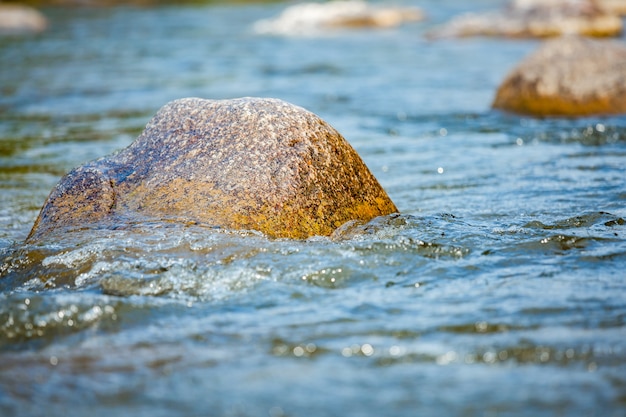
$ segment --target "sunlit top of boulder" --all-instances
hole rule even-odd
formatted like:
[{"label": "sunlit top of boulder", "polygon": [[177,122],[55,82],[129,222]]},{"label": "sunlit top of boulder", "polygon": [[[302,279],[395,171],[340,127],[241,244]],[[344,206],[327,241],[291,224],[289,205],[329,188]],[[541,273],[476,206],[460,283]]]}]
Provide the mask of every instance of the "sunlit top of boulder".
[{"label": "sunlit top of boulder", "polygon": [[423,20],[423,14],[418,8],[410,8],[375,6],[360,0],[339,0],[325,3],[301,3],[287,7],[280,15],[275,18],[258,21],[254,26],[257,32],[265,34],[290,35],[302,35],[319,34],[328,29],[351,28],[387,28],[397,26],[407,22]]}]

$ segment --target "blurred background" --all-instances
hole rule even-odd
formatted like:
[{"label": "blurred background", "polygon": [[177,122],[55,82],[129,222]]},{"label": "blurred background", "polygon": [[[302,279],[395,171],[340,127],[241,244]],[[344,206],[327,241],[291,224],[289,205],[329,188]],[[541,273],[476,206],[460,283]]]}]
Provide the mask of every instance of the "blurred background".
[{"label": "blurred background", "polygon": [[[546,38],[495,33],[501,16],[516,5],[504,0],[412,0],[353,2],[231,1],[66,1],[0,2],[0,349],[0,415],[96,415],[353,416],[377,415],[518,416],[625,416],[626,403],[626,241],[623,228],[626,216],[626,118],[620,114],[571,118],[516,115],[491,109],[497,87],[516,64],[544,43]],[[60,241],[28,245],[23,242],[51,188],[72,168],[130,145],[161,105],[183,96],[222,99],[246,96],[275,97],[297,104],[321,116],[347,138],[379,180],[403,215],[381,220],[361,235],[339,243],[323,239],[285,241],[158,224],[127,230],[73,234]],[[494,24],[472,37],[455,19],[468,13]],[[595,12],[580,1],[569,1],[562,13],[593,17]],[[624,45],[623,31],[617,30],[609,40]],[[532,21],[539,15],[530,11],[521,18]]]}]

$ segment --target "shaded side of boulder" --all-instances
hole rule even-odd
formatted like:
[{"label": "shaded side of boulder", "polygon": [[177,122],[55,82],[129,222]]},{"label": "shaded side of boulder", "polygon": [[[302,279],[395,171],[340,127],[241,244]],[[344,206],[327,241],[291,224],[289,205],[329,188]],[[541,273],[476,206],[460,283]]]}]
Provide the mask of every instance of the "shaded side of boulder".
[{"label": "shaded side of boulder", "polygon": [[621,18],[614,13],[604,8],[594,0],[513,0],[504,10],[487,12],[482,14],[468,13],[457,17],[440,27],[430,32],[427,36],[434,38],[479,36],[496,36],[516,38],[535,37],[539,38],[566,35],[581,35],[595,37],[608,37],[617,36],[622,32],[623,26]]},{"label": "shaded side of boulder", "polygon": [[134,216],[205,224],[213,227],[256,230],[273,237],[304,238],[315,235],[329,235],[338,227],[350,220],[369,220],[378,216],[398,212],[396,207],[355,151],[337,131],[311,112],[280,100],[249,98],[219,101],[190,98],[172,102],[163,107],[148,124],[143,133],[127,148],[116,154],[88,164],[73,171],[63,179],[49,197],[31,233],[31,238],[37,238],[58,227],[73,226],[105,220],[126,221]]},{"label": "shaded side of boulder", "polygon": [[302,3],[289,6],[277,18],[262,20],[256,23],[255,28],[257,32],[267,34],[290,35],[306,35],[323,32],[324,30],[342,28],[385,28],[397,26],[406,22],[420,21],[425,17],[419,8],[373,6],[361,0],[338,0],[324,3]]},{"label": "shaded side of boulder", "polygon": [[113,188],[112,179],[105,174],[96,166],[92,166],[88,164],[77,168],[68,173],[52,191],[42,209],[31,231],[31,235],[41,230],[48,229],[57,225],[79,225],[83,222],[87,223],[101,219],[111,214],[115,204],[115,192]]},{"label": "shaded side of boulder", "polygon": [[0,3],[0,35],[16,35],[32,33],[39,33],[45,30],[48,25],[47,19],[38,11],[28,6],[16,4],[6,4]]},{"label": "shaded side of boulder", "polygon": [[594,40],[580,37],[564,37],[548,41],[536,51],[527,57],[512,70],[499,87],[493,104],[493,108],[524,114],[543,116],[578,116],[626,113],[626,47],[615,42]]}]

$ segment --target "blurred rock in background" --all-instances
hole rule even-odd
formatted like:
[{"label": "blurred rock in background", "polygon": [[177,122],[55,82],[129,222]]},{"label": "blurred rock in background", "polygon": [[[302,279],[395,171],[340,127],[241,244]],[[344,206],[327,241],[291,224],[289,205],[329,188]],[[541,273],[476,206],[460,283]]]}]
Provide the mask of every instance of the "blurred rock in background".
[{"label": "blurred rock in background", "polygon": [[504,10],[481,13],[468,13],[457,17],[440,27],[435,29],[429,33],[429,37],[434,38],[477,36],[528,37],[548,37],[572,34],[599,37],[617,36],[621,33],[623,24],[621,19],[618,15],[619,10],[624,13],[626,3],[615,0],[598,1],[594,0],[512,0]]},{"label": "blurred rock in background", "polygon": [[40,12],[33,8],[28,6],[17,4],[6,4],[0,3],[0,35],[9,35],[35,33],[39,33],[45,30],[48,25],[47,19]]}]

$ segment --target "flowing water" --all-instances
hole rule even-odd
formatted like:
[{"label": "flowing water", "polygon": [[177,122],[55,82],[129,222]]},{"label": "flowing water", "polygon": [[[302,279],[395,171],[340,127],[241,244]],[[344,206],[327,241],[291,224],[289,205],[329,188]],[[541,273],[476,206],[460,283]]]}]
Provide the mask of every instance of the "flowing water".
[{"label": "flowing water", "polygon": [[[387,30],[330,31],[312,36],[274,36],[255,33],[254,22],[278,15],[288,4],[177,6],[152,8],[44,9],[52,27],[41,35],[0,39],[0,416],[264,416],[626,416],[626,118],[540,119],[505,114],[489,110],[496,88],[509,69],[540,44],[533,40],[474,39],[427,41],[425,31],[461,11],[501,7],[500,1],[425,1],[419,2],[430,20]],[[154,221],[117,228],[75,231],[35,244],[23,243],[49,191],[68,169],[129,145],[160,106],[172,99],[190,96],[226,98],[245,96],[277,97],[312,110],[340,131],[361,155],[402,213],[344,230],[336,239],[272,240],[253,232],[236,232]]]}]

